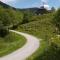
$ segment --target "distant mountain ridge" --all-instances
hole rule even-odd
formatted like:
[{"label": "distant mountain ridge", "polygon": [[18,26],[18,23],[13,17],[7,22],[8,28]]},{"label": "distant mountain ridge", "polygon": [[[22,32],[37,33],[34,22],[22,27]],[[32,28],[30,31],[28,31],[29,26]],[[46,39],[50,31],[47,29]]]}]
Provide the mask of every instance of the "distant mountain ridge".
[{"label": "distant mountain ridge", "polygon": [[3,6],[5,8],[9,8],[10,6],[0,1],[0,6]]},{"label": "distant mountain ridge", "polygon": [[[0,6],[2,6],[3,8],[11,8],[17,11],[21,11],[21,12],[32,12],[32,13],[37,14],[39,15],[41,13],[41,14],[43,13],[44,14],[44,13],[49,11],[44,8],[44,6],[41,7],[39,8],[38,7],[33,7],[33,8],[23,8],[24,9],[16,8],[11,6],[0,1]],[[41,12],[43,12],[41,13]]]},{"label": "distant mountain ridge", "polygon": [[22,9],[13,7],[7,4],[0,1],[0,6],[2,6],[4,8],[12,8],[18,10],[25,11],[23,10],[27,11],[25,10],[29,11],[27,10],[35,11],[33,10],[38,10],[40,8],[24,8]]},{"label": "distant mountain ridge", "polygon": [[9,5],[0,1],[0,6],[2,6],[4,8],[8,8],[17,9],[13,7],[12,7]]}]

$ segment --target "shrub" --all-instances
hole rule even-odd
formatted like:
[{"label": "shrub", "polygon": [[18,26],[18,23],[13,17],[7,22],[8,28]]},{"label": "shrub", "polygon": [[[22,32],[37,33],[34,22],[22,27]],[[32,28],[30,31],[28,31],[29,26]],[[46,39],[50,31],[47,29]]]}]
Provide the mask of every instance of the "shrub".
[{"label": "shrub", "polygon": [[54,17],[53,20],[54,25],[60,30],[60,9],[58,9],[57,12],[56,12]]}]

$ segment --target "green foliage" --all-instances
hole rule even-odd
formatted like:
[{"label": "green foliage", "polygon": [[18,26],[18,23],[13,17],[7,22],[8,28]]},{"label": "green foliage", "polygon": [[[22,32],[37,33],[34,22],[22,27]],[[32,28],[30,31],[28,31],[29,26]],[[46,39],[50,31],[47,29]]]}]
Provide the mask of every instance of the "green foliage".
[{"label": "green foliage", "polygon": [[23,14],[19,11],[13,10],[12,8],[6,9],[2,7],[0,7],[0,21],[2,21],[4,25],[4,26],[8,26],[12,24],[13,25],[17,24],[22,22]]},{"label": "green foliage", "polygon": [[[16,34],[16,33],[9,32],[9,29],[13,27],[14,26],[18,26],[16,25],[21,24],[23,18],[23,14],[19,11],[15,10],[7,5],[7,7],[3,2],[2,5],[0,3],[0,57],[8,54],[19,48],[24,45],[26,41],[24,37]],[[4,5],[5,5],[5,6],[4,7]]]},{"label": "green foliage", "polygon": [[3,36],[7,34],[8,30],[8,28],[10,28],[19,24],[22,22],[23,14],[19,11],[14,10],[11,8],[3,8],[1,5],[0,8],[0,36]]},{"label": "green foliage", "polygon": [[56,35],[58,36],[55,36],[52,38],[50,40],[51,43],[50,44],[48,47],[48,48],[45,49],[43,53],[33,59],[36,60],[60,60],[60,35]]},{"label": "green foliage", "polygon": [[59,57],[60,53],[60,48],[58,48],[58,46],[56,44],[52,43],[51,46],[47,47],[49,48],[43,52],[44,53],[34,59],[35,60],[60,60],[60,55]]},{"label": "green foliage", "polygon": [[[31,22],[24,24],[20,25],[17,30],[25,32],[33,35],[43,40],[43,42],[41,42],[40,48],[35,52],[37,53],[35,53],[26,60],[60,60],[60,56],[59,58],[60,54],[59,56],[60,52],[60,38],[59,38],[54,35],[58,35],[56,33],[56,26],[50,21],[53,21],[53,19],[55,12],[54,13],[44,14],[46,15],[37,16],[37,15],[32,17],[32,18],[29,19],[34,21],[32,22]],[[52,40],[52,38],[53,38],[53,39]]]},{"label": "green foliage", "polygon": [[3,24],[1,20],[0,23],[0,37],[5,37],[9,32],[5,26]]},{"label": "green foliage", "polygon": [[56,12],[54,17],[53,20],[54,25],[60,30],[60,9],[58,9],[57,12]]},{"label": "green foliage", "polygon": [[4,56],[10,53],[11,53],[19,48],[20,48],[26,43],[26,39],[22,36],[12,32],[8,32],[10,33],[4,37],[5,38],[0,37],[0,57]]},{"label": "green foliage", "polygon": [[25,13],[23,19],[22,24],[28,23],[29,21],[27,13],[26,15]]},{"label": "green foliage", "polygon": [[[30,9],[26,10],[23,10],[21,13],[19,10],[15,10],[12,8],[3,8],[3,6],[0,6],[0,36],[2,36],[6,34],[7,32],[5,31],[9,30],[7,29],[12,27],[13,29],[17,27],[18,26],[17,30],[21,31],[26,32],[35,36],[43,40],[44,41],[42,41],[40,46],[36,52],[37,53],[35,53],[28,59],[33,60],[60,60],[59,53],[60,55],[60,38],[59,38],[55,36],[56,34],[56,26],[60,31],[60,19],[59,21],[60,17],[60,9],[57,9],[59,10],[55,13],[56,12],[51,13],[47,13],[49,12],[45,9],[44,11],[44,8],[42,12],[42,9],[40,12],[40,10],[36,13],[39,14],[40,13],[44,15],[37,16],[39,15],[35,15],[33,14],[37,11],[37,7],[35,12],[35,8],[31,10]],[[24,39],[21,38],[22,40],[18,40],[20,39],[20,36],[17,36],[17,38],[16,38],[16,34],[13,35],[9,34],[5,36],[3,37],[5,38],[0,37],[0,55],[2,56],[9,53],[10,52],[15,50],[13,49],[16,49],[20,47],[21,45],[20,44]],[[52,8],[52,11],[54,11],[54,8]],[[25,41],[23,41],[23,44],[24,44]],[[50,38],[55,37],[52,39]],[[46,13],[48,14],[43,14]],[[54,23],[51,23],[52,22]],[[7,48],[8,47],[10,48]]]},{"label": "green foliage", "polygon": [[31,19],[33,15],[34,14],[30,11],[24,11],[23,13],[23,17],[22,24],[28,23],[32,21]]},{"label": "green foliage", "polygon": [[21,30],[25,31],[34,35],[38,35],[36,36],[39,37],[44,38],[46,35],[50,37],[51,34],[51,37],[54,31],[55,33],[55,26],[53,26],[53,24],[51,22],[53,14],[49,14],[45,15],[39,16],[34,16],[31,18],[29,19],[34,21],[32,22],[20,25],[20,27],[18,27],[18,30],[22,31]]}]

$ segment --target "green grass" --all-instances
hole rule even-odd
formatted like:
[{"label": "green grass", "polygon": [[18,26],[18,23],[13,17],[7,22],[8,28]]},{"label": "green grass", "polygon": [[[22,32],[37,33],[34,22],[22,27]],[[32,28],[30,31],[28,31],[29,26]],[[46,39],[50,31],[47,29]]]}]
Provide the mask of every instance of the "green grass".
[{"label": "green grass", "polygon": [[60,34],[59,36],[58,35],[54,36],[51,40],[51,42],[55,43],[59,48],[60,46]]},{"label": "green grass", "polygon": [[22,36],[12,32],[11,32],[3,38],[0,37],[0,57],[4,56],[10,53],[11,53],[19,48],[20,48],[26,43],[26,39]]},{"label": "green grass", "polygon": [[[50,51],[49,50],[49,49],[51,42],[51,38],[54,37],[55,37],[56,33],[55,27],[52,23],[51,20],[52,22],[53,14],[51,15],[52,14],[48,14],[46,15],[40,16],[36,16],[33,18],[32,19],[36,21],[32,21],[32,22],[21,25],[16,29],[19,31],[23,31],[23,32],[31,34],[37,37],[38,38],[42,39],[44,41],[41,41],[41,44],[37,51],[31,56],[26,60],[36,60],[37,57],[38,59],[39,60],[39,56],[43,55],[46,50]],[[48,56],[47,54],[46,56]],[[41,60],[43,60],[42,58]],[[51,49],[51,51],[52,51],[52,50]],[[52,55],[53,55],[53,54],[52,53]],[[43,57],[44,59],[44,56]],[[46,59],[45,58],[45,60],[46,60]],[[48,59],[47,58],[47,60],[48,60]]]}]

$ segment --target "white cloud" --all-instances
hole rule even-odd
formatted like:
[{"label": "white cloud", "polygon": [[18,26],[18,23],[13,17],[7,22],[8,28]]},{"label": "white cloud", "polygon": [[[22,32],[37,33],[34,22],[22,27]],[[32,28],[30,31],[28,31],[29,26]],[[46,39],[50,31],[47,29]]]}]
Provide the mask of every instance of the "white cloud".
[{"label": "white cloud", "polygon": [[0,0],[1,1],[5,3],[10,2],[16,1],[14,0]]},{"label": "white cloud", "polygon": [[50,8],[50,6],[48,4],[48,0],[41,0],[41,1],[45,8],[49,10]]},{"label": "white cloud", "polygon": [[42,2],[47,3],[49,1],[47,0],[41,0]]},{"label": "white cloud", "polygon": [[50,10],[50,6],[48,5],[44,5],[45,8],[49,10]]}]

